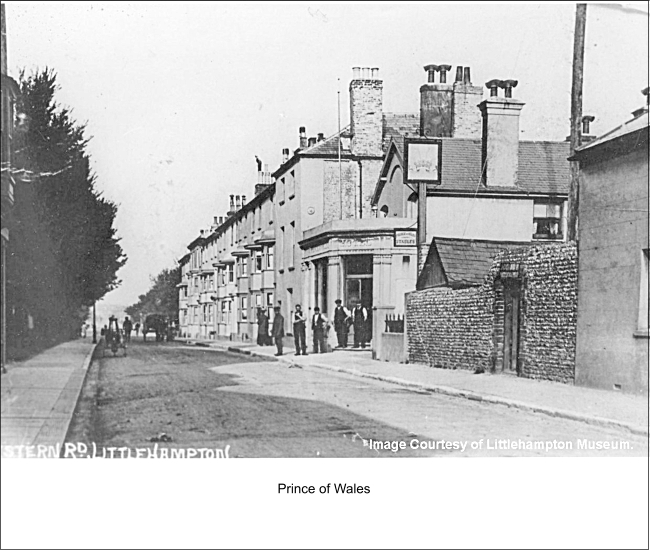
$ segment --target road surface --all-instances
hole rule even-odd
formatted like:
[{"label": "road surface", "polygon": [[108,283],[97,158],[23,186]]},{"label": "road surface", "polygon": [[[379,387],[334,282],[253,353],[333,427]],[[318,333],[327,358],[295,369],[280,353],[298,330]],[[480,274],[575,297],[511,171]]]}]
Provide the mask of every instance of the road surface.
[{"label": "road surface", "polygon": [[[541,456],[648,456],[647,439],[618,431],[495,405],[404,388],[393,384],[309,367],[295,368],[282,363],[176,343],[158,343],[134,338],[126,355],[100,357],[93,362],[68,437],[68,442],[85,442],[101,450],[118,448],[221,449],[230,457],[384,457]],[[602,450],[590,446],[616,447]]]}]

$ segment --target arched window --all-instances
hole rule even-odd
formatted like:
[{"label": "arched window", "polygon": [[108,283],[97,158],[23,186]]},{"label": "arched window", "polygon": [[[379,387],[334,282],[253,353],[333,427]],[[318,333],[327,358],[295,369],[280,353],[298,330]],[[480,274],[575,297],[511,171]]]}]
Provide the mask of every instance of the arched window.
[{"label": "arched window", "polygon": [[386,218],[388,215],[388,207],[389,206],[385,205],[379,210],[379,217],[382,218]]},{"label": "arched window", "polygon": [[418,211],[418,197],[416,193],[412,193],[407,199],[406,212],[406,217],[412,219],[417,219]]}]

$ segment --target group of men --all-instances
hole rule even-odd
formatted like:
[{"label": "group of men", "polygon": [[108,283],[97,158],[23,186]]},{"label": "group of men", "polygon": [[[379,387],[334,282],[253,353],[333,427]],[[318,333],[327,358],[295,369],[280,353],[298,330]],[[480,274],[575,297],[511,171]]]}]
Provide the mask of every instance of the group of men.
[{"label": "group of men", "polygon": [[[354,326],[354,348],[365,348],[370,336],[369,318],[367,309],[359,303],[355,306],[351,312],[343,305],[341,300],[337,298],[334,313],[333,323],[338,343],[337,348],[347,348],[349,331],[350,327]],[[274,309],[274,316],[270,336],[268,331],[269,320],[262,308],[258,308],[258,345],[270,345],[272,340],[276,345],[277,351],[276,356],[283,356],[283,344],[285,320],[281,313],[281,308],[277,305]],[[311,328],[313,335],[313,353],[324,353],[328,352],[326,338],[328,329],[330,325],[326,316],[317,305],[313,311],[311,319]],[[300,305],[296,305],[293,315],[293,334],[296,351],[295,355],[308,355],[306,343],[306,331],[307,319]]]}]

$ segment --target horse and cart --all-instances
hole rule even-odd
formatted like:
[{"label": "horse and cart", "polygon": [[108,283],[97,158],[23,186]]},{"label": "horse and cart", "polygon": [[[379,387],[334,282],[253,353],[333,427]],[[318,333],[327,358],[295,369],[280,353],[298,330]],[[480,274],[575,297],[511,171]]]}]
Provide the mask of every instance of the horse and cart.
[{"label": "horse and cart", "polygon": [[104,335],[105,344],[103,348],[103,356],[105,357],[107,348],[111,351],[114,357],[117,356],[118,351],[122,348],[125,357],[127,353],[127,349],[123,331],[119,329],[117,317],[110,317],[108,326],[105,330]]}]

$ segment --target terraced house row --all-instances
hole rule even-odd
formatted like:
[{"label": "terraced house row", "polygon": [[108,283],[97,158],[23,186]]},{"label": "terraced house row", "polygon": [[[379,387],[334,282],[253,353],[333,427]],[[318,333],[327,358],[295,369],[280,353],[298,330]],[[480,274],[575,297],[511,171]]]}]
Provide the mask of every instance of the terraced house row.
[{"label": "terraced house row", "polygon": [[[426,82],[419,88],[419,113],[388,113],[383,110],[383,83],[376,68],[355,68],[349,87],[350,121],[338,134],[308,138],[304,127],[299,128],[297,149],[283,149],[281,164],[273,171],[260,166],[253,200],[231,195],[229,211],[188,245],[189,252],[180,261],[182,268],[179,321],[183,335],[192,338],[256,339],[258,307],[280,306],[289,333],[296,303],[309,315],[317,305],[326,314],[332,312],[337,298],[350,308],[360,302],[370,314],[372,352],[374,359],[423,362],[450,368],[482,368],[524,376],[574,382],[577,262],[574,244],[566,243],[566,214],[570,173],[568,141],[520,141],[519,122],[526,104],[515,97],[518,81],[494,79],[481,86],[472,85],[470,68],[459,66],[451,83],[451,65],[426,65]],[[582,143],[590,143],[589,124],[594,117],[584,117]],[[556,319],[567,325],[562,332],[542,323]],[[330,344],[335,348],[335,335],[330,331]],[[548,357],[539,364],[539,353]]]}]

